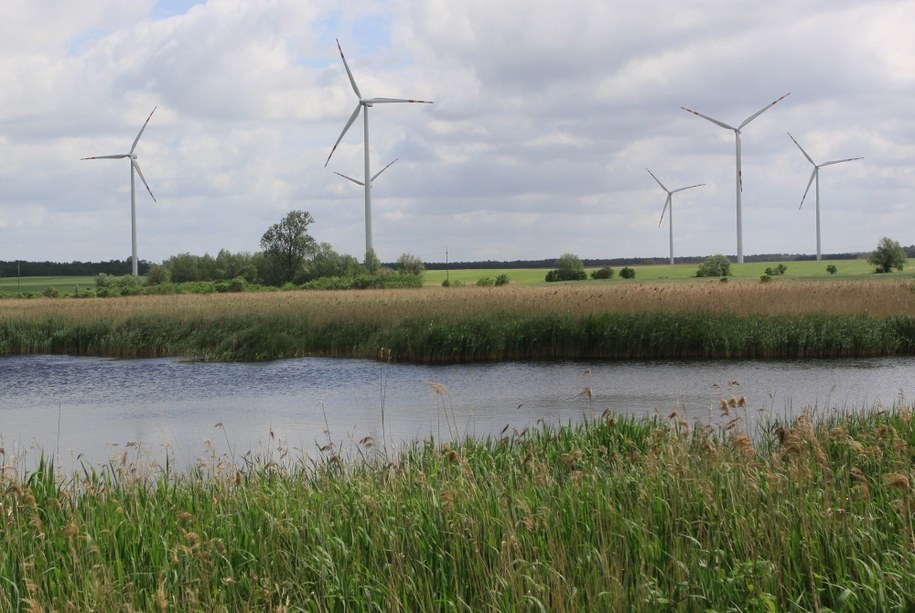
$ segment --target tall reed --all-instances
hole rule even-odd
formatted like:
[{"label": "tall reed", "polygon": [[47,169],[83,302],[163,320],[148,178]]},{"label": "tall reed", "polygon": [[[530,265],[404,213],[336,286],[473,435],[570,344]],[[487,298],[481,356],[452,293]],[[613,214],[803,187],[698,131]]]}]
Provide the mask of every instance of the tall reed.
[{"label": "tall reed", "polygon": [[915,432],[907,406],[884,412],[849,414],[816,423],[805,415],[791,423],[773,424],[769,435],[755,441],[740,431],[612,416],[578,426],[539,429],[505,438],[440,446],[430,441],[412,446],[395,457],[360,455],[347,464],[333,454],[282,460],[283,452],[248,457],[241,463],[210,456],[188,473],[140,470],[126,462],[61,478],[47,462],[26,476],[6,469],[0,502],[0,610],[516,610],[909,610],[915,603],[915,495],[911,465]]}]

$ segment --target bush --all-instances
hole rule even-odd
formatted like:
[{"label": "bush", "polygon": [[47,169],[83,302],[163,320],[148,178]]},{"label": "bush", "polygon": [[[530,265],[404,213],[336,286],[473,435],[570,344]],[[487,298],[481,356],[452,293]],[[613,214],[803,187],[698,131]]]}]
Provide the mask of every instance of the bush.
[{"label": "bush", "polygon": [[765,268],[765,275],[771,276],[775,276],[782,275],[786,272],[787,266],[781,263],[774,268],[770,267]]},{"label": "bush", "polygon": [[636,275],[636,271],[632,268],[628,267],[625,267],[619,271],[619,276],[624,279],[633,279]]},{"label": "bush", "polygon": [[485,277],[480,279],[475,283],[479,287],[489,287],[494,286],[495,282],[491,277]]},{"label": "bush", "polygon": [[495,286],[502,286],[507,285],[511,282],[509,276],[505,273],[501,273],[496,277],[495,282]]},{"label": "bush", "polygon": [[763,274],[760,278],[761,283],[767,283],[772,281],[772,279],[771,275],[767,274]]},{"label": "bush", "polygon": [[831,275],[833,275],[837,273],[837,267],[831,264],[826,267],[827,272]]},{"label": "bush", "polygon": [[609,279],[613,278],[614,270],[609,266],[604,266],[591,272],[591,279]]},{"label": "bush", "polygon": [[719,254],[708,257],[696,272],[696,277],[725,277],[730,275],[730,261],[726,256]]}]

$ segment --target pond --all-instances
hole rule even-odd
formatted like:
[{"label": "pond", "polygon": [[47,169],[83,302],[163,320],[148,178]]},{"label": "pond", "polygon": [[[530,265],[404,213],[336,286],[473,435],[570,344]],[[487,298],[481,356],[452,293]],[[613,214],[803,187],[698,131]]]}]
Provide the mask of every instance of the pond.
[{"label": "pond", "polygon": [[[557,425],[599,416],[607,409],[617,413],[667,417],[674,412],[689,423],[721,424],[739,414],[749,429],[763,420],[792,417],[807,407],[820,415],[885,406],[915,397],[915,358],[761,362],[757,361],[497,363],[438,366],[395,364],[353,359],[307,358],[258,363],[203,363],[169,359],[122,360],[63,356],[0,356],[0,445],[3,462],[32,468],[41,453],[54,457],[59,469],[106,465],[112,457],[147,455],[160,460],[165,456],[183,466],[210,455],[240,457],[243,453],[287,449],[293,457],[315,456],[329,442],[338,451],[359,452],[358,442],[372,436],[377,448],[395,449],[432,437],[442,441],[465,436],[496,437],[543,423]],[[723,418],[718,406],[730,397],[746,399],[744,408]]]}]

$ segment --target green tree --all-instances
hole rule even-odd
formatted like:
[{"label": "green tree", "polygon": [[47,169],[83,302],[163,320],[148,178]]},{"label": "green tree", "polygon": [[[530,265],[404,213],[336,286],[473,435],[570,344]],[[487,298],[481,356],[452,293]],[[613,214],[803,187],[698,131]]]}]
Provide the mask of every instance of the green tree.
[{"label": "green tree", "polygon": [[893,240],[887,237],[883,237],[879,242],[875,251],[871,253],[868,261],[876,266],[876,273],[887,273],[894,269],[902,271],[907,261],[906,254],[899,242]]},{"label": "green tree", "polygon": [[337,253],[329,243],[323,242],[318,245],[311,261],[307,266],[309,280],[330,277],[353,277],[361,272],[362,268],[357,259],[350,255]]},{"label": "green tree", "polygon": [[403,253],[398,259],[396,263],[396,268],[399,272],[416,275],[422,275],[424,272],[424,262],[418,257],[409,253]]},{"label": "green tree", "polygon": [[730,261],[726,256],[719,254],[708,257],[696,272],[696,277],[725,277],[730,275]]},{"label": "green tree", "polygon": [[271,269],[272,277],[270,281],[278,285],[294,281],[302,275],[305,260],[316,251],[317,245],[315,239],[308,234],[308,226],[314,222],[313,218],[308,212],[295,210],[288,213],[280,222],[273,225],[265,232],[260,241],[260,245],[272,265]]},{"label": "green tree", "polygon": [[546,277],[546,281],[559,281],[582,280],[588,277],[581,260],[577,255],[570,253],[564,253],[556,262],[556,268],[548,273]]}]

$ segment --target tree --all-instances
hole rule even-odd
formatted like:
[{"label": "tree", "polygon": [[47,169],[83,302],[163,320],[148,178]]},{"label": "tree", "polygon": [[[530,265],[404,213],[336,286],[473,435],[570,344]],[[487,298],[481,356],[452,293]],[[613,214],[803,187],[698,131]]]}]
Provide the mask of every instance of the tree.
[{"label": "tree", "polygon": [[636,277],[636,272],[633,268],[629,267],[625,267],[620,270],[619,274],[621,278],[626,279],[632,279]]},{"label": "tree", "polygon": [[546,281],[559,281],[582,280],[587,279],[587,274],[580,258],[576,254],[566,253],[561,256],[556,262],[556,268],[548,273],[546,277]]},{"label": "tree", "polygon": [[726,256],[719,254],[708,257],[696,272],[696,277],[727,277],[730,273],[730,262]]},{"label": "tree", "polygon": [[271,226],[263,235],[260,242],[261,247],[272,264],[272,281],[279,285],[294,281],[303,271],[303,264],[307,257],[314,253],[317,247],[315,239],[308,234],[307,228],[314,220],[308,212],[295,210],[290,212],[278,223]]},{"label": "tree", "polygon": [[350,255],[336,253],[329,243],[324,242],[318,245],[311,261],[307,267],[309,280],[328,277],[353,277],[363,270],[357,259]]},{"label": "tree", "polygon": [[403,253],[398,259],[396,263],[397,270],[403,273],[418,275],[422,275],[424,272],[424,262],[418,257],[409,253]]},{"label": "tree", "polygon": [[893,240],[887,237],[883,237],[879,242],[875,251],[871,253],[868,261],[876,266],[876,273],[887,273],[894,269],[902,271],[907,261],[906,254],[899,242]]}]

